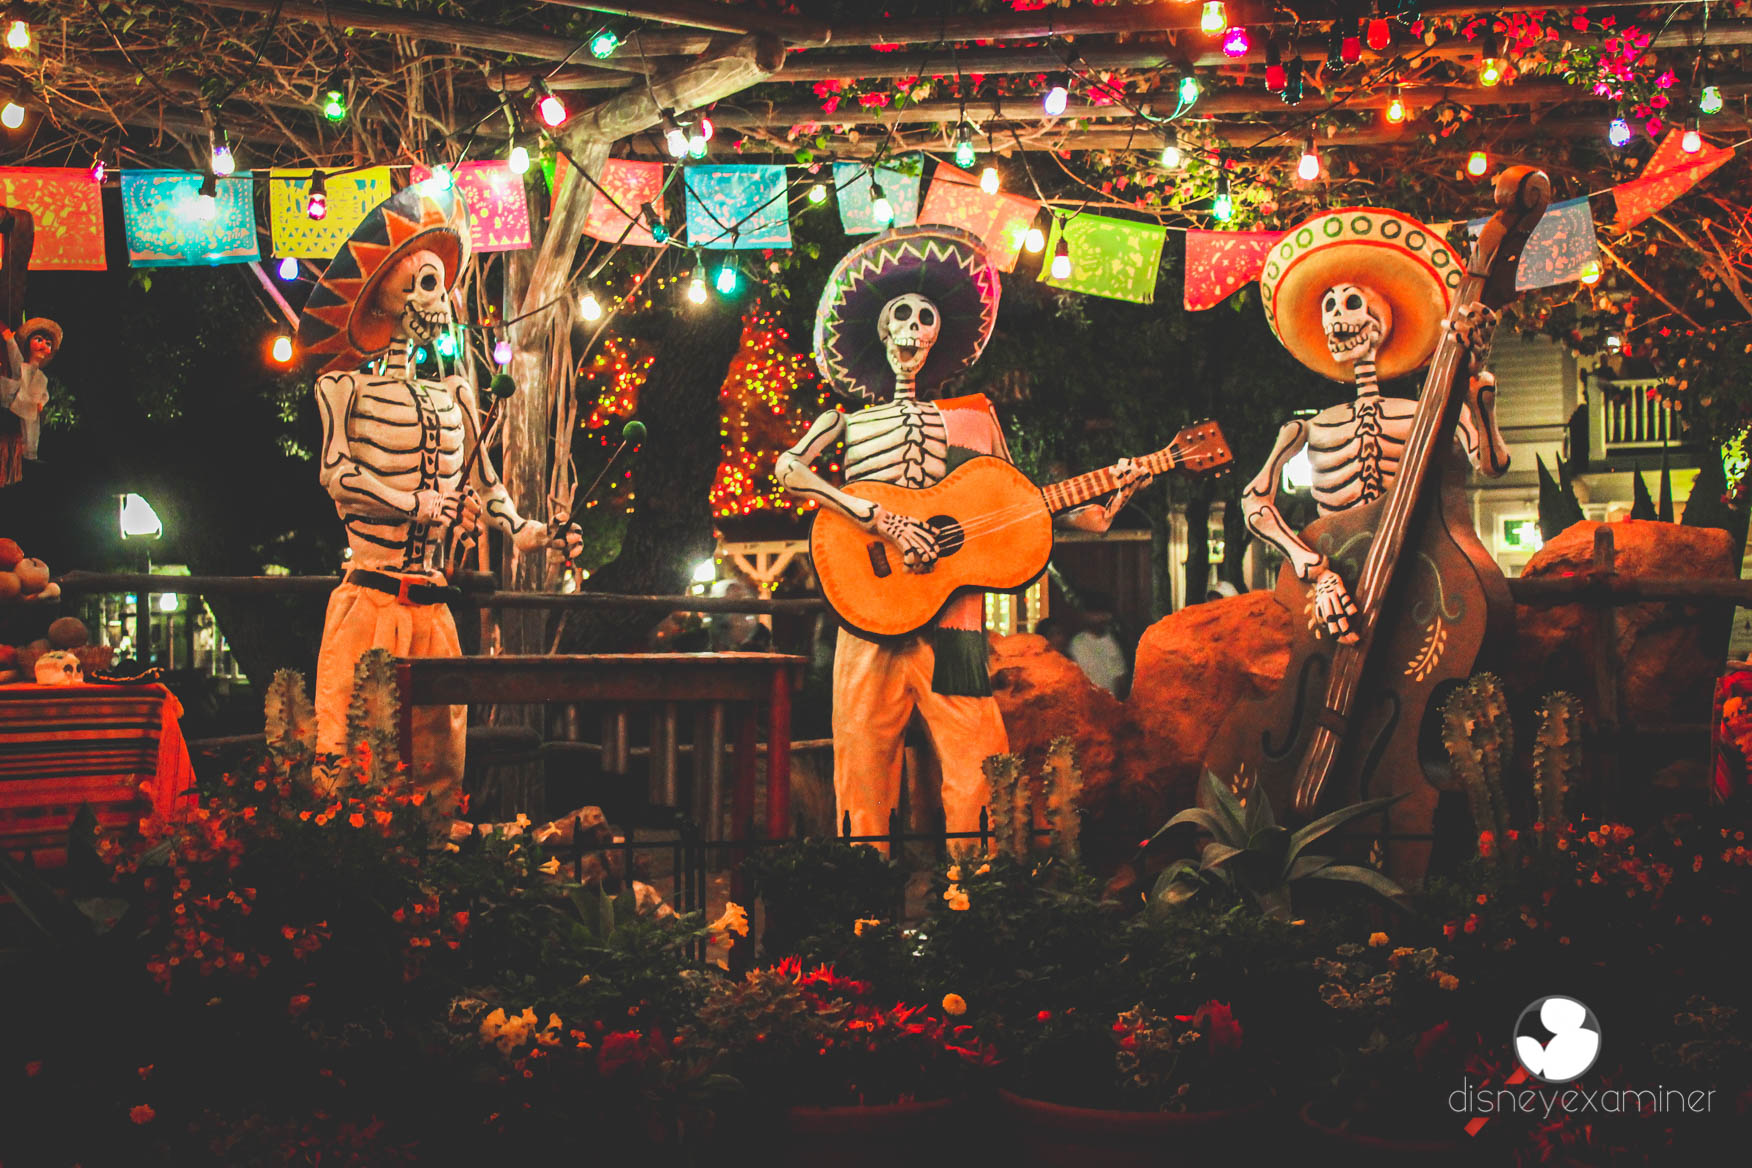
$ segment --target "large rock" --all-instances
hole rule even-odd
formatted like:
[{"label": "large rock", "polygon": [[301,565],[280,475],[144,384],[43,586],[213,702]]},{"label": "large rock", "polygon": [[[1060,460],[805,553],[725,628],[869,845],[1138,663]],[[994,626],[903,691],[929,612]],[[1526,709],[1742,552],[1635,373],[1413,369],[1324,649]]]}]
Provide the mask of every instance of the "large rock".
[{"label": "large rock", "polygon": [[1028,773],[1039,773],[1048,743],[1063,735],[1075,739],[1079,766],[1086,777],[1088,797],[1112,782],[1117,768],[1116,744],[1128,736],[1121,704],[1111,693],[1092,684],[1074,661],[1052,649],[1045,638],[1029,633],[994,639],[991,665],[994,692],[1003,715],[1012,753],[1022,756]]},{"label": "large rock", "polygon": [[[1654,602],[1620,607],[1614,612],[1620,665],[1620,710],[1631,724],[1700,723],[1708,721],[1714,678],[1720,671],[1726,629],[1720,617],[1708,620],[1708,611],[1695,604]],[[1591,714],[1596,698],[1592,678],[1589,633],[1594,611],[1577,605],[1534,607],[1518,606],[1515,645],[1507,676],[1510,688],[1534,697],[1556,688],[1579,696]],[[1610,525],[1616,549],[1615,570],[1622,576],[1716,579],[1735,577],[1732,539],[1724,530],[1627,519]],[[1591,571],[1596,523],[1584,521],[1570,527],[1542,547],[1523,570],[1523,578],[1569,576]]]}]

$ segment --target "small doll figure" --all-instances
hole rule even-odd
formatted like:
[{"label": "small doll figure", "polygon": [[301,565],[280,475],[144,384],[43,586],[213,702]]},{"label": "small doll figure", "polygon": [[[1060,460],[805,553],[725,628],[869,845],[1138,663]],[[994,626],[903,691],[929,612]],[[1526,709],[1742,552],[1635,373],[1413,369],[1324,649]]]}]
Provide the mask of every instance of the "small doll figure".
[{"label": "small doll figure", "polygon": [[0,339],[5,343],[7,362],[5,375],[0,377],[0,426],[0,486],[10,485],[22,477],[23,459],[36,459],[42,412],[48,400],[46,375],[41,371],[58,352],[62,342],[62,330],[56,322],[45,318],[32,318],[25,321],[16,334],[9,328],[0,327]]}]

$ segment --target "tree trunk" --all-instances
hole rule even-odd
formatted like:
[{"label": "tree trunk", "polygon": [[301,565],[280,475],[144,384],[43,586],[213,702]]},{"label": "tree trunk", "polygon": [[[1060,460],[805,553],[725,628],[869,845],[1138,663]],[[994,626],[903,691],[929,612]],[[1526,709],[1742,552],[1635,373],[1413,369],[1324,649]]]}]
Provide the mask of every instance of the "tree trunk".
[{"label": "tree trunk", "polygon": [[1209,489],[1201,484],[1195,486],[1186,506],[1187,538],[1187,553],[1184,576],[1184,597],[1187,605],[1203,602],[1207,590],[1209,574],[1209,516],[1211,499]]},{"label": "tree trunk", "polygon": [[[674,595],[686,592],[693,566],[713,553],[709,491],[721,456],[719,393],[742,338],[741,302],[714,295],[703,305],[674,309],[657,344],[655,360],[640,393],[640,414],[650,428],[636,461],[629,463],[636,486],[636,501],[616,559],[592,575],[587,585],[594,591]],[[619,651],[642,648],[654,622],[651,614],[576,614],[568,620],[561,646],[568,652]]]},{"label": "tree trunk", "polygon": [[1237,591],[1247,591],[1247,585],[1244,568],[1244,559],[1250,537],[1241,506],[1240,493],[1238,489],[1227,501],[1224,512],[1224,558],[1221,573],[1223,579],[1236,587]]}]

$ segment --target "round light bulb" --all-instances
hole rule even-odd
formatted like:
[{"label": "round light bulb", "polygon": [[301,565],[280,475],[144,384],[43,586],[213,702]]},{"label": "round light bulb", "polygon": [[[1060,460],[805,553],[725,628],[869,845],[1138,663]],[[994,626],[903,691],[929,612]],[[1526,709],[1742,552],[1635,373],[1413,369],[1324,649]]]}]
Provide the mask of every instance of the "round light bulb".
[{"label": "round light bulb", "polygon": [[1245,56],[1249,51],[1251,46],[1250,37],[1244,26],[1236,25],[1228,28],[1223,34],[1222,47],[1225,56],[1232,58],[1239,58]]},{"label": "round light bulb", "polygon": [[592,292],[586,291],[580,298],[579,306],[581,318],[592,323],[603,316],[603,310],[599,302]]},{"label": "round light bulb", "polygon": [[1223,33],[1228,26],[1226,8],[1222,0],[1208,0],[1202,6],[1200,22],[1201,31],[1209,35],[1217,35]]},{"label": "round light bulb", "polygon": [[1023,246],[1030,254],[1038,254],[1045,248],[1045,234],[1039,227],[1030,227],[1025,234]]},{"label": "round light bulb", "polygon": [[1000,176],[995,167],[987,166],[982,171],[979,184],[981,191],[988,195],[996,195],[1000,188]]},{"label": "round light bulb", "polygon": [[92,181],[99,184],[103,183],[107,175],[107,165],[101,157],[94,157],[88,172]]},{"label": "round light bulb", "polygon": [[15,18],[8,23],[5,36],[5,41],[8,48],[16,52],[27,52],[32,46],[33,39],[31,28],[28,22],[21,18]]},{"label": "round light bulb", "polygon": [[557,128],[565,123],[568,116],[567,108],[561,99],[552,93],[547,93],[541,97],[537,107],[538,115],[544,124],[550,128]]},{"label": "round light bulb", "polygon": [[1391,124],[1399,124],[1405,121],[1407,114],[1406,108],[1401,98],[1396,94],[1391,99],[1385,111],[1385,120]]},{"label": "round light bulb", "polygon": [[1198,100],[1202,91],[1202,87],[1195,76],[1189,74],[1181,78],[1178,88],[1179,101],[1184,106],[1190,106]]},{"label": "round light bulb", "polygon": [[1184,161],[1182,151],[1177,142],[1170,142],[1164,146],[1160,157],[1161,165],[1167,169],[1178,169],[1182,166]]},{"label": "round light bulb", "polygon": [[277,271],[279,278],[284,281],[290,281],[296,278],[299,270],[297,261],[294,257],[286,256],[279,260]]},{"label": "round light bulb", "polygon": [[1377,51],[1385,50],[1391,43],[1392,39],[1391,26],[1389,20],[1379,17],[1374,17],[1369,20],[1366,27],[1366,42],[1371,49]]},{"label": "round light bulb", "polygon": [[211,170],[214,175],[222,177],[232,175],[235,171],[235,161],[232,153],[227,145],[222,143],[213,145],[211,153]]},{"label": "round light bulb", "polygon": [[346,115],[346,106],[343,91],[336,89],[332,89],[326,92],[321,111],[325,119],[337,123],[345,119]]},{"label": "round light bulb", "polygon": [[687,291],[687,298],[694,304],[704,304],[707,298],[707,289],[703,269],[696,269],[695,273],[691,279]]},{"label": "round light bulb", "polygon": [[1233,215],[1233,202],[1230,194],[1225,191],[1217,194],[1213,202],[1212,213],[1214,219],[1223,222],[1229,221]]},{"label": "round light bulb", "polygon": [[520,175],[527,173],[530,166],[530,157],[527,148],[519,144],[512,147],[507,155],[507,165],[512,173]]},{"label": "round light bulb", "polygon": [[818,181],[811,184],[807,192],[808,201],[813,204],[821,204],[826,200],[828,192],[825,183]]},{"label": "round light bulb", "polygon": [[8,129],[18,129],[24,121],[25,109],[15,101],[9,100],[0,109],[0,125]]},{"label": "round light bulb", "polygon": [[1589,262],[1583,269],[1580,277],[1582,284],[1590,286],[1598,283],[1602,275],[1602,269],[1599,261],[1595,260]]},{"label": "round light bulb", "polygon": [[1068,89],[1063,84],[1055,84],[1048,89],[1043,98],[1043,110],[1048,117],[1057,117],[1064,114],[1068,105]]},{"label": "round light bulb", "polygon": [[1480,61],[1478,76],[1478,80],[1481,86],[1488,87],[1494,87],[1500,83],[1506,70],[1506,63],[1502,58],[1488,57]]},{"label": "round light bulb", "polygon": [[1702,140],[1699,131],[1695,128],[1688,128],[1683,132],[1680,145],[1683,152],[1687,154],[1694,154],[1699,153],[1702,147]]},{"label": "round light bulb", "polygon": [[665,141],[666,149],[673,158],[680,158],[686,155],[689,147],[688,134],[678,125],[673,125],[665,131]]},{"label": "round light bulb", "polygon": [[894,217],[893,207],[880,185],[872,183],[870,189],[870,208],[872,217],[876,223],[885,225],[893,223]]},{"label": "round light bulb", "polygon": [[1071,258],[1067,252],[1061,251],[1053,257],[1051,264],[1051,276],[1057,280],[1065,280],[1070,277],[1072,270]]},{"label": "round light bulb", "polygon": [[1720,88],[1715,85],[1711,84],[1703,86],[1698,101],[1698,111],[1705,115],[1712,115],[1720,112],[1724,106],[1724,101]]},{"label": "round light bulb", "polygon": [[620,45],[620,38],[611,30],[605,30],[599,32],[592,37],[589,46],[592,56],[599,60],[605,60],[613,56]]},{"label": "round light bulb", "polygon": [[193,214],[196,219],[203,221],[211,221],[216,217],[217,211],[216,199],[213,195],[197,194],[193,204]]},{"label": "round light bulb", "polygon": [[1319,157],[1310,144],[1303,152],[1298,162],[1297,175],[1300,180],[1306,182],[1312,182],[1320,177],[1321,169]]},{"label": "round light bulb", "polygon": [[510,341],[502,339],[495,343],[493,351],[493,361],[501,367],[510,365],[513,355],[513,348]]},{"label": "round light bulb", "polygon": [[293,345],[292,338],[285,334],[279,334],[272,343],[271,355],[274,361],[283,364],[289,363],[293,354]]},{"label": "round light bulb", "polygon": [[1474,177],[1481,177],[1487,172],[1489,165],[1488,154],[1483,150],[1475,150],[1470,153],[1466,166],[1467,173]]},{"label": "round light bulb", "polygon": [[307,197],[306,212],[308,219],[319,221],[325,219],[327,214],[327,196],[319,192],[313,192]]},{"label": "round light bulb", "polygon": [[1608,141],[1612,146],[1621,148],[1628,144],[1632,136],[1630,128],[1626,120],[1621,117],[1611,119],[1607,133]]},{"label": "round light bulb", "polygon": [[717,272],[714,285],[721,294],[728,295],[736,291],[739,280],[738,271],[732,263],[724,263]]},{"label": "round light bulb", "polygon": [[956,165],[963,169],[971,168],[977,160],[977,154],[973,143],[970,138],[964,136],[959,138],[955,146],[954,157]]}]

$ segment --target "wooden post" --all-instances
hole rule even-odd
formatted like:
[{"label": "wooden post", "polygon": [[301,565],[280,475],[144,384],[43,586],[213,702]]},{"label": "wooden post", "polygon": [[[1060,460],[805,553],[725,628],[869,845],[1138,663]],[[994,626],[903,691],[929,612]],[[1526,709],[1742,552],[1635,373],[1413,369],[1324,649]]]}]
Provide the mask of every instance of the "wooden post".
[{"label": "wooden post", "polygon": [[784,838],[790,827],[791,686],[792,677],[790,668],[780,667],[773,671],[772,693],[769,706],[767,789],[767,839]]},{"label": "wooden post", "polygon": [[[1619,690],[1621,667],[1617,638],[1617,609],[1610,594],[1603,590],[1599,600],[1589,606],[1589,651],[1594,681],[1597,778],[1602,812],[1617,799],[1618,756],[1622,743],[1619,709]],[[1595,530],[1592,578],[1604,581],[1615,575],[1615,543],[1611,524],[1602,523]]]},{"label": "wooden post", "polygon": [[[733,800],[731,840],[738,845],[732,848],[731,899],[747,908],[752,903],[750,882],[743,868],[749,853],[746,843],[753,836],[754,796],[757,769],[756,756],[758,725],[757,710],[749,704],[739,711],[735,751],[735,786]],[[740,975],[752,965],[753,938],[733,939],[730,957],[730,972]]]}]

